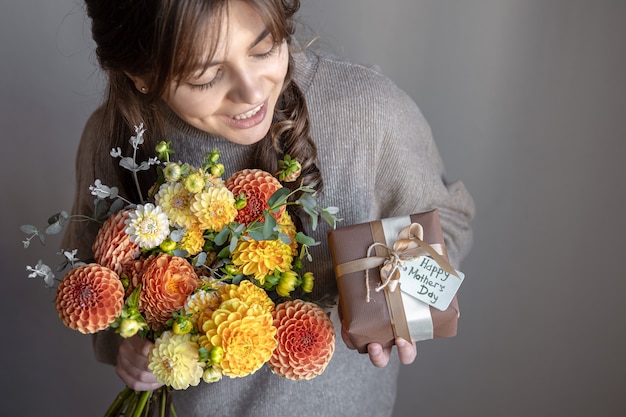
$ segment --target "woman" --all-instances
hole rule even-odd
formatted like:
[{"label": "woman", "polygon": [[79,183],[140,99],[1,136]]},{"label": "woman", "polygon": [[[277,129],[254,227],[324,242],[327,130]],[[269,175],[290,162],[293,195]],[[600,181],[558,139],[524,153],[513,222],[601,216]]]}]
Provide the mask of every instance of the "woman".
[{"label": "woman", "polygon": [[[133,126],[143,122],[147,128],[146,139],[153,144],[164,139],[171,141],[176,158],[199,166],[204,153],[218,147],[228,174],[243,168],[261,168],[273,173],[284,153],[301,161],[304,182],[317,184],[320,206],[338,206],[345,225],[439,208],[451,262],[457,265],[469,249],[471,234],[468,223],[473,214],[473,202],[461,183],[447,184],[443,178],[443,167],[425,120],[413,102],[391,82],[375,70],[302,49],[294,39],[293,16],[300,6],[298,0],[120,0],[113,3],[103,0],[85,0],[100,63],[108,75],[109,89],[105,104],[95,112],[86,125],[77,156],[77,190],[74,213],[92,213],[93,201],[86,191],[96,178],[109,185],[119,184],[126,195],[133,195],[130,180],[109,154],[110,148],[126,146]],[[397,355],[375,343],[368,346],[369,355],[359,355],[338,341],[336,352],[324,374],[308,382],[294,382],[273,375],[266,367],[245,378],[227,379],[174,393],[174,403],[179,416],[266,416],[299,415],[385,416],[392,412],[400,363],[412,363],[416,355],[415,344],[397,339]],[[146,366],[150,343],[137,337],[123,340],[111,332],[95,335],[94,343],[97,359],[115,365],[116,372],[127,385],[138,390],[156,389],[159,385]],[[307,234],[324,243],[312,249],[316,282],[315,297],[337,295],[324,226],[314,231],[303,221]],[[64,247],[79,247],[85,259],[97,229],[84,233],[75,226],[67,233]],[[144,177],[146,188],[154,180]],[[143,149],[154,149],[149,143]]]}]

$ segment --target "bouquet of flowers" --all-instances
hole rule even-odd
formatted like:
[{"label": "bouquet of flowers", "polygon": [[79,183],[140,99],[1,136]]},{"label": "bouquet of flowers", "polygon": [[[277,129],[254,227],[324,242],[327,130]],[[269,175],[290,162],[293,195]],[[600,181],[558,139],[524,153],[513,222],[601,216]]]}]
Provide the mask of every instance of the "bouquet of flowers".
[{"label": "bouquet of flowers", "polygon": [[[337,207],[318,207],[312,185],[301,185],[292,192],[280,183],[297,180],[301,165],[287,155],[279,164],[281,170],[274,175],[258,169],[244,169],[223,180],[224,169],[217,150],[205,155],[202,167],[170,161],[170,143],[161,142],[156,146],[157,157],[138,163],[136,159],[137,148],[143,143],[144,127],[139,125],[130,139],[134,152],[132,157],[122,156],[119,148],[111,150],[111,157],[120,158],[120,166],[132,171],[140,195],[138,172],[157,167],[159,179],[150,190],[146,201],[136,205],[118,194],[119,190],[96,181],[89,189],[96,198],[94,219],[105,217],[93,245],[94,263],[82,263],[77,257],[77,250],[61,250],[64,262],[60,269],[71,268],[58,284],[55,303],[59,318],[70,328],[86,334],[109,330],[126,337],[140,335],[155,342],[149,356],[149,367],[164,387],[156,391],[136,392],[127,386],[118,396],[104,416],[142,416],[157,408],[161,417],[175,412],[170,403],[170,391],[219,381],[223,377],[246,377],[267,364],[276,375],[295,380],[311,379],[323,372],[334,353],[335,336],[332,324],[320,305],[294,296],[310,294],[314,283],[313,273],[304,271],[303,260],[312,261],[308,248],[317,243],[297,229],[285,207],[295,204],[301,206],[315,230],[320,217],[335,228]],[[26,248],[35,237],[45,244],[45,235],[59,233],[65,223],[74,219],[64,211],[48,219],[48,227],[43,232],[31,224],[20,227],[28,236],[23,243]],[[51,268],[40,260],[34,267],[26,266],[30,278],[42,277],[47,286],[54,287],[58,282]]]}]

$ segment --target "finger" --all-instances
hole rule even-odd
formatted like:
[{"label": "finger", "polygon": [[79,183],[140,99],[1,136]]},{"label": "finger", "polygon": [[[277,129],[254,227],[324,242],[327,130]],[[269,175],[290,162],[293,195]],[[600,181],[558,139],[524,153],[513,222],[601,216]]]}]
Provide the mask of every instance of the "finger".
[{"label": "finger", "polygon": [[410,364],[416,359],[417,353],[416,343],[411,343],[401,338],[396,338],[395,343],[398,349],[398,356],[401,363],[406,364]]},{"label": "finger", "polygon": [[370,360],[374,366],[379,367],[384,367],[388,364],[390,356],[391,348],[384,349],[381,344],[375,343],[369,343],[368,346],[368,352]]}]

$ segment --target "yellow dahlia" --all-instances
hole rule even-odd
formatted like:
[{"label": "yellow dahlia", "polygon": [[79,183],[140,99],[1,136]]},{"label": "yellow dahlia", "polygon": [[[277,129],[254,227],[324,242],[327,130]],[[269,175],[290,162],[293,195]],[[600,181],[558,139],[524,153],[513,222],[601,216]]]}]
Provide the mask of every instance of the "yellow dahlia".
[{"label": "yellow dahlia", "polygon": [[188,227],[183,236],[180,242],[180,249],[187,251],[189,255],[193,256],[201,252],[203,248],[205,241],[203,235],[203,231],[196,222]]},{"label": "yellow dahlia", "polygon": [[182,390],[186,389],[190,386],[197,386],[201,380],[204,372],[203,363],[199,361],[198,344],[190,334],[179,335],[169,331],[165,331],[156,341],[149,354],[148,361],[148,366],[155,376],[158,381],[177,390]]},{"label": "yellow dahlia", "polygon": [[130,236],[130,240],[137,243],[140,247],[150,249],[160,245],[168,236],[170,232],[169,225],[169,220],[166,214],[162,212],[161,208],[150,203],[143,205],[138,205],[135,211],[129,212],[129,219],[126,220],[127,227],[125,232]]},{"label": "yellow dahlia", "polygon": [[295,257],[298,253],[298,243],[295,238],[297,231],[297,229],[291,217],[286,210],[283,214],[281,219],[279,223],[280,229],[281,232],[286,234],[290,239],[290,246],[292,249],[292,253]]},{"label": "yellow dahlia", "polygon": [[192,266],[185,259],[161,253],[152,260],[145,268],[141,278],[142,287],[139,302],[139,309],[144,312],[146,321],[154,329],[162,329],[167,321],[172,318],[172,312],[182,309],[187,298],[198,287],[198,278]]},{"label": "yellow dahlia", "polygon": [[204,322],[211,317],[212,313],[218,308],[222,302],[221,292],[217,290],[208,290],[202,289],[195,292],[188,297],[185,303],[184,308],[185,313],[192,315],[191,319],[194,322],[198,329],[202,329]]},{"label": "yellow dahlia", "polygon": [[161,184],[159,191],[155,197],[155,202],[163,211],[168,217],[172,225],[180,227],[189,227],[196,221],[195,217],[190,208],[190,204],[193,196],[181,183],[168,183]]},{"label": "yellow dahlia", "polygon": [[211,187],[204,191],[195,195],[191,205],[191,210],[197,218],[201,228],[207,230],[221,231],[226,226],[232,222],[237,214],[237,211],[234,206],[235,200],[232,193],[226,187]]},{"label": "yellow dahlia", "polygon": [[278,345],[269,362],[270,367],[274,373],[292,380],[308,380],[320,375],[325,369],[332,357],[335,347],[335,337],[333,325],[323,309],[316,304],[299,300],[293,300],[278,305],[273,313],[274,325],[277,329],[277,335]]},{"label": "yellow dahlia", "polygon": [[217,345],[223,349],[223,356],[219,365],[224,375],[231,377],[242,377],[253,373],[269,360],[277,344],[275,339],[276,329],[273,325],[272,314],[263,312],[258,305],[251,307],[237,299],[232,299],[223,303],[220,308],[213,313],[211,319],[206,321],[203,326],[204,335],[199,338],[200,345],[210,350]]},{"label": "yellow dahlia", "polygon": [[265,282],[266,276],[273,274],[275,270],[283,272],[289,269],[293,259],[291,246],[279,240],[265,240],[261,241],[249,240],[240,240],[232,254],[232,262],[237,267],[239,272],[245,275],[254,277],[262,286]]},{"label": "yellow dahlia", "polygon": [[222,300],[225,301],[233,299],[237,299],[240,300],[249,306],[257,304],[261,307],[264,313],[271,313],[275,307],[274,303],[265,291],[248,280],[243,280],[239,285],[231,284],[226,285],[223,289],[220,290]]},{"label": "yellow dahlia", "polygon": [[[247,200],[246,206],[240,210],[237,215],[236,221],[243,224],[248,224],[256,220],[263,219],[263,210],[270,208],[267,203],[272,194],[282,187],[279,181],[274,176],[267,172],[259,169],[244,169],[233,174],[225,183],[227,188],[232,191],[233,195],[238,195],[242,193],[246,196]],[[285,206],[282,206],[274,215],[278,222],[285,211]]]},{"label": "yellow dahlia", "polygon": [[55,300],[56,309],[60,318],[65,325],[84,334],[91,334],[107,328],[120,314],[124,303],[124,288],[117,274],[112,270],[95,263],[77,267],[68,272],[58,287]]},{"label": "yellow dahlia", "polygon": [[122,271],[123,264],[136,258],[141,252],[139,246],[130,240],[130,236],[125,232],[126,226],[125,222],[128,218],[130,210],[125,210],[116,213],[108,218],[98,232],[96,238],[92,247],[95,261],[99,264],[113,270],[119,275]]}]

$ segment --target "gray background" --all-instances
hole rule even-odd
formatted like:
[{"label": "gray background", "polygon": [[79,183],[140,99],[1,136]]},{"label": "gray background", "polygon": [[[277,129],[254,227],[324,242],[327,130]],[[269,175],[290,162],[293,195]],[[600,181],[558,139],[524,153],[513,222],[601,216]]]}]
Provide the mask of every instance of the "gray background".
[{"label": "gray background", "polygon": [[[626,154],[626,3],[622,0],[342,0],[304,0],[301,19],[320,35],[320,44],[354,60],[376,64],[414,98],[431,124],[451,179],[462,179],[476,199],[475,247],[461,269],[468,275],[460,293],[462,312],[459,335],[455,339],[420,342],[418,362],[404,369],[396,416],[626,416],[625,308],[624,237]],[[0,166],[2,204],[0,254],[4,270],[1,310],[3,321],[0,388],[2,416],[92,416],[101,414],[121,386],[112,369],[92,360],[89,338],[64,328],[54,314],[53,295],[40,282],[26,279],[25,266],[42,257],[53,263],[54,240],[43,250],[21,248],[20,224],[42,221],[56,210],[69,209],[73,192],[74,152],[85,120],[98,103],[103,83],[94,63],[88,25],[79,2],[72,0],[0,0],[0,127],[3,156]]]}]

